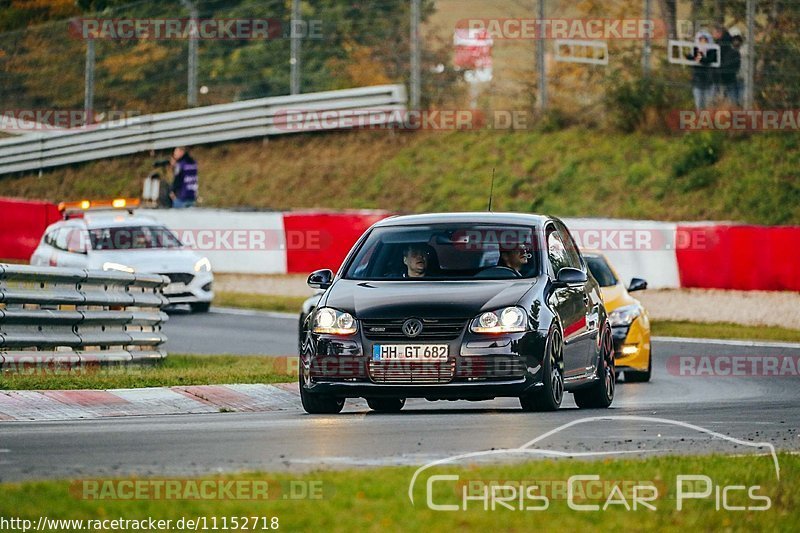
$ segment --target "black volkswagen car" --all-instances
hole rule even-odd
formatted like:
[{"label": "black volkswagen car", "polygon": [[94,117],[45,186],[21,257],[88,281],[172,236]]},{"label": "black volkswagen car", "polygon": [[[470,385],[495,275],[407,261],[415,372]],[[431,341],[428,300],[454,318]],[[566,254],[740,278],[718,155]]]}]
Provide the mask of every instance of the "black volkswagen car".
[{"label": "black volkswagen car", "polygon": [[391,217],[375,224],[358,240],[335,275],[329,270],[318,270],[308,277],[309,286],[326,291],[301,323],[300,389],[303,408],[310,413],[339,413],[347,398],[364,397],[373,411],[399,412],[408,397],[435,400],[486,400],[498,397],[518,397],[524,411],[558,410],[565,392],[572,392],[579,408],[606,408],[613,402],[615,383],[613,340],[598,286],[565,225],[557,218],[527,214],[497,213],[450,213]]}]

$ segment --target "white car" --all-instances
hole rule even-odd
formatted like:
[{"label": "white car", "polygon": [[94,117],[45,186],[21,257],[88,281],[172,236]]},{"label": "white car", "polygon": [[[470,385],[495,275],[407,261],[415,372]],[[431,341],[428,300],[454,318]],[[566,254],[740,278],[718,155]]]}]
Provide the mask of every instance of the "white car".
[{"label": "white car", "polygon": [[81,216],[71,218],[68,208],[66,218],[47,227],[39,244],[29,260],[32,265],[44,265],[75,268],[163,274],[169,277],[171,282],[163,291],[171,304],[189,304],[194,312],[207,312],[213,298],[213,276],[209,259],[185,248],[176,235],[161,223],[149,216],[137,215],[134,211],[114,210],[93,211],[84,207]]}]

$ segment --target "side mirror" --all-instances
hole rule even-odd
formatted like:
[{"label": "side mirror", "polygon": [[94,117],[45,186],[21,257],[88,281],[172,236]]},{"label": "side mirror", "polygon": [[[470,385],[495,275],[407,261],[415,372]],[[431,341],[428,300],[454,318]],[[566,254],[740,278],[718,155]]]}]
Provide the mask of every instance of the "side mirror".
[{"label": "side mirror", "polygon": [[578,269],[570,267],[561,268],[557,274],[556,285],[561,287],[571,285],[583,284],[587,282],[588,279],[586,273]]},{"label": "side mirror", "polygon": [[323,269],[312,272],[307,279],[307,283],[310,288],[326,290],[332,285],[333,274],[330,269]]},{"label": "side mirror", "polygon": [[639,278],[632,278],[631,282],[627,290],[630,292],[636,291],[643,290],[647,289],[648,285],[646,280]]}]

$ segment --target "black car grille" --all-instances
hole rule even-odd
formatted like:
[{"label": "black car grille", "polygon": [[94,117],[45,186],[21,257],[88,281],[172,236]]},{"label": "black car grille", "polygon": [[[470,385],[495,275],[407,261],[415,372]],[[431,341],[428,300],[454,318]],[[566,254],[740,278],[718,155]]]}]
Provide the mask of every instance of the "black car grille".
[{"label": "black car grille", "polygon": [[194,278],[194,274],[184,273],[164,273],[160,275],[167,276],[170,280],[171,283],[183,283],[187,285],[191,283]]},{"label": "black car grille", "polygon": [[451,381],[455,372],[455,361],[432,362],[404,361],[369,361],[369,375],[373,382],[384,384],[436,384],[447,383]]},{"label": "black car grille", "polygon": [[[467,321],[462,319],[422,319],[423,325],[421,333],[412,340],[421,340],[450,340],[458,338],[464,329]],[[373,340],[411,340],[412,338],[406,336],[402,330],[402,326],[406,319],[372,320],[362,320],[362,326],[366,338]]]}]

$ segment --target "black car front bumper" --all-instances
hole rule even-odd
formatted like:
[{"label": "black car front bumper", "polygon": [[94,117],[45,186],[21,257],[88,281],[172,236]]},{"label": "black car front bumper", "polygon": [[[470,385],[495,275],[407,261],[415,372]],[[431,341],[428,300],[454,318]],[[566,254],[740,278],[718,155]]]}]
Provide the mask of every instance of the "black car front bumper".
[{"label": "black car front bumper", "polygon": [[458,338],[447,341],[450,355],[447,361],[435,362],[405,361],[382,362],[371,356],[374,344],[382,342],[366,339],[357,334],[350,338],[322,336],[312,339],[313,353],[302,356],[300,370],[303,374],[305,392],[346,398],[359,397],[386,397],[425,398],[433,400],[482,399],[497,397],[519,397],[542,384],[541,356],[544,351],[544,336],[536,331],[489,338],[462,333]]}]

